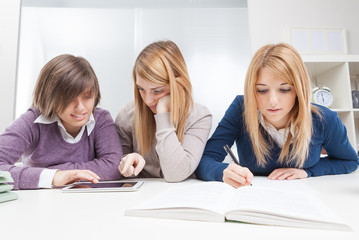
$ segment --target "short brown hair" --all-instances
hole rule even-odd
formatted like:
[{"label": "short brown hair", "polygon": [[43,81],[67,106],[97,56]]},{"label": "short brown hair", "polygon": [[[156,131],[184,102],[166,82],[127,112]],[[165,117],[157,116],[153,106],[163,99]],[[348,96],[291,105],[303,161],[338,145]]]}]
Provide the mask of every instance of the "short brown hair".
[{"label": "short brown hair", "polygon": [[62,112],[77,96],[86,91],[89,91],[95,98],[94,106],[95,108],[101,99],[98,80],[91,66],[87,60],[81,57],[77,57],[68,54],[64,54],[56,57],[49,61],[42,69],[36,83],[33,94],[33,101],[32,105],[40,111],[45,116],[49,118],[53,118],[57,112]]}]

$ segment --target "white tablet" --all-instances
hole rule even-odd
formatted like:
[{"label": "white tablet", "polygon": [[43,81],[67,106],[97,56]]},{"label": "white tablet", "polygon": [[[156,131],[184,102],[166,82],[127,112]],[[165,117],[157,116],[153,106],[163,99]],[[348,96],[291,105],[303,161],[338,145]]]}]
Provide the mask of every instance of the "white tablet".
[{"label": "white tablet", "polygon": [[103,192],[124,191],[137,191],[143,183],[142,181],[124,181],[120,180],[122,181],[100,181],[100,182],[96,184],[89,182],[78,182],[66,187],[62,189],[62,192]]}]

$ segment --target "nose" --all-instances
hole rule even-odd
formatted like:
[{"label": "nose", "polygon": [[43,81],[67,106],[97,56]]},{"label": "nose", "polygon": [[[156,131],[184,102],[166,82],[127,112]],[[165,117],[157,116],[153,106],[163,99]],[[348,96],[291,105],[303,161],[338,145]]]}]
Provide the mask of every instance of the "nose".
[{"label": "nose", "polygon": [[279,100],[278,99],[277,93],[275,91],[271,91],[269,96],[269,100],[268,98],[270,106],[275,106],[277,105]]},{"label": "nose", "polygon": [[84,107],[84,105],[81,97],[76,97],[78,98],[75,98],[74,102],[74,106],[76,110],[82,110]]},{"label": "nose", "polygon": [[143,99],[146,105],[153,105],[154,101],[154,98],[152,94],[150,93],[146,93],[144,99]]}]

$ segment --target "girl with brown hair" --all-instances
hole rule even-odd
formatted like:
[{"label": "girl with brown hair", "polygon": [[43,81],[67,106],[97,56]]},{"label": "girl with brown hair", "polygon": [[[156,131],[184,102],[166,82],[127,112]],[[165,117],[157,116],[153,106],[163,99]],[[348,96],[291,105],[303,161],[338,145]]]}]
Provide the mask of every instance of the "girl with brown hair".
[{"label": "girl with brown hair", "polygon": [[[0,170],[9,171],[14,181],[14,189],[27,189],[48,188],[65,185],[76,181],[85,180],[96,183],[100,180],[115,180],[121,177],[117,170],[122,154],[122,149],[115,125],[109,112],[96,107],[100,100],[100,92],[97,78],[90,64],[83,58],[66,54],[55,57],[42,68],[34,90],[32,106],[9,126],[0,136]],[[22,157],[23,166],[13,165]]]}]

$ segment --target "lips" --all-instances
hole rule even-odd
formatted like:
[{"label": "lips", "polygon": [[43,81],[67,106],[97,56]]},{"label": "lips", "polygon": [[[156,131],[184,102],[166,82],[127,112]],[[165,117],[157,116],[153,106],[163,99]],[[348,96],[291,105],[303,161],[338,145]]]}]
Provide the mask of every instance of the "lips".
[{"label": "lips", "polygon": [[280,109],[268,109],[266,110],[272,113],[276,113],[280,111]]},{"label": "lips", "polygon": [[84,114],[71,114],[71,117],[78,121],[79,121],[83,120],[86,116],[86,113],[82,113]]}]

